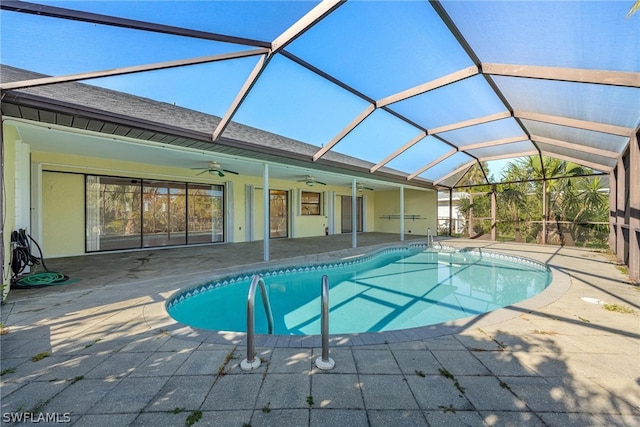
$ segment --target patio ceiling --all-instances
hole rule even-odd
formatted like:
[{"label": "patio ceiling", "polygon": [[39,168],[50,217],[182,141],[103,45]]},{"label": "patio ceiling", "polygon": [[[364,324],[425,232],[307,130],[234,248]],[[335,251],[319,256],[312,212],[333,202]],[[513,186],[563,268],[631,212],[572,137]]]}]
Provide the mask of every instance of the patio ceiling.
[{"label": "patio ceiling", "polygon": [[[627,17],[633,1],[558,1],[306,2],[40,2],[2,1],[2,63],[52,76],[2,83],[1,90],[10,93],[36,87],[78,81],[178,105],[220,118],[207,130],[211,145],[238,138],[234,122],[315,146],[311,153],[297,153],[308,163],[320,163],[332,153],[354,157],[368,163],[372,179],[387,169],[400,171],[407,181],[425,180],[441,187],[453,187],[474,164],[484,168],[489,161],[543,155],[576,162],[602,172],[610,172],[640,126],[640,13]],[[486,180],[500,181],[493,171],[483,170]]]}]

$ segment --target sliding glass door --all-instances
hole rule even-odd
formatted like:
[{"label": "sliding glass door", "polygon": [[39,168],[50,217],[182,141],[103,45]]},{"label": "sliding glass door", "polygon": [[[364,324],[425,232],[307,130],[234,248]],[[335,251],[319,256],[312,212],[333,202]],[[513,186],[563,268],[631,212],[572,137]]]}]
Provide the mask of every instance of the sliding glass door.
[{"label": "sliding glass door", "polygon": [[187,240],[186,227],[186,183],[143,180],[143,226],[142,239],[143,247],[149,247],[186,244]]},{"label": "sliding glass door", "polygon": [[220,185],[188,184],[188,243],[199,243],[220,242],[224,241],[224,187]]},{"label": "sliding glass door", "polygon": [[270,204],[269,209],[270,231],[270,238],[284,238],[288,237],[288,192],[283,190],[270,190]]},{"label": "sliding glass door", "polygon": [[92,176],[88,175],[86,179],[86,251],[89,252],[214,242],[224,241],[224,186],[152,180],[143,180],[113,177]]}]

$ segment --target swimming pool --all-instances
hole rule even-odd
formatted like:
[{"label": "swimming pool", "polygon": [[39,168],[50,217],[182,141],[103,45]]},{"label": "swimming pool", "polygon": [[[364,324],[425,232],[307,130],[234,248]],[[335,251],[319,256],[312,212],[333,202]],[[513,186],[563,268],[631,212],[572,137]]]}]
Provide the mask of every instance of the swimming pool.
[{"label": "swimming pool", "polygon": [[[262,274],[267,287],[274,318],[274,333],[281,335],[316,335],[320,333],[320,288],[322,275],[328,275],[330,287],[330,334],[338,334],[389,331],[432,325],[488,312],[531,298],[545,289],[551,283],[551,273],[545,265],[529,259],[484,251],[443,249],[438,251],[421,246],[387,248],[370,255],[328,264],[288,267],[275,270],[257,271],[224,278],[179,292],[166,301],[167,312],[178,322],[197,328],[208,330],[246,332],[246,304],[248,288],[253,274]],[[256,333],[267,334],[267,321],[258,292],[255,304]]]}]

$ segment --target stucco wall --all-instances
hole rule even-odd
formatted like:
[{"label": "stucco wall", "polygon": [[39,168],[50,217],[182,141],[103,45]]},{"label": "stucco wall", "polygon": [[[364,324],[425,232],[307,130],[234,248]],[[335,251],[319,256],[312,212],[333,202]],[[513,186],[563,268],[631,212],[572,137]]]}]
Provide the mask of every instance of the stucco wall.
[{"label": "stucco wall", "polygon": [[40,243],[45,259],[49,257],[53,258],[58,257],[70,256],[84,253],[85,243],[85,234],[84,175],[69,173],[43,172],[42,177],[42,239]]},{"label": "stucco wall", "polygon": [[[404,223],[405,233],[410,234],[426,235],[429,227],[435,235],[437,224],[437,193],[434,191],[424,191],[404,189],[404,211],[405,219]],[[375,206],[375,230],[379,232],[396,233],[400,232],[400,190],[392,190],[390,191],[380,191],[376,192]],[[411,215],[419,216],[419,218],[413,219],[407,219]]]},{"label": "stucco wall", "polygon": [[[84,196],[84,174],[89,174],[200,183],[225,184],[228,178],[232,181],[233,191],[227,194],[227,210],[231,219],[227,241],[242,242],[250,239],[245,210],[247,202],[246,192],[251,185],[254,189],[253,202],[254,211],[252,228],[254,240],[263,240],[263,214],[262,177],[253,177],[230,175],[221,178],[207,175],[197,176],[193,170],[105,159],[87,156],[33,151],[32,163],[41,165],[43,171],[42,186],[42,244],[46,257],[57,257],[84,254],[85,215]],[[310,188],[303,183],[271,179],[269,188],[289,191],[290,208],[289,237],[323,236],[328,223],[327,205],[322,207],[323,215],[309,216],[300,214],[300,191],[317,191],[323,195],[323,203],[327,203],[324,195],[331,191],[335,194],[334,208],[336,232],[340,233],[341,196],[351,196],[350,188],[326,185]],[[365,231],[376,231],[375,192],[367,192],[365,199],[366,226]]]},{"label": "stucco wall", "polygon": [[2,299],[4,300],[9,290],[10,266],[11,252],[10,237],[11,233],[15,228],[15,190],[14,186],[15,166],[15,141],[19,138],[16,130],[14,126],[3,125],[3,147],[4,153],[2,172],[2,181],[4,189],[4,198],[3,202],[5,206],[3,210],[3,216],[4,256],[2,283]]}]

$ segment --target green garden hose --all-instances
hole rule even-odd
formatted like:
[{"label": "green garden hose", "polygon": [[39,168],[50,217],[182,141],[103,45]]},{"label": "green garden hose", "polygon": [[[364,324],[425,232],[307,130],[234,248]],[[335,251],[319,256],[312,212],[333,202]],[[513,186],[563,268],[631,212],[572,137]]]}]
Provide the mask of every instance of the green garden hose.
[{"label": "green garden hose", "polygon": [[16,280],[12,287],[19,288],[34,288],[47,286],[51,286],[63,284],[68,281],[68,277],[63,274],[55,272],[45,272],[41,273],[36,273],[24,276]]}]

